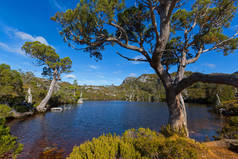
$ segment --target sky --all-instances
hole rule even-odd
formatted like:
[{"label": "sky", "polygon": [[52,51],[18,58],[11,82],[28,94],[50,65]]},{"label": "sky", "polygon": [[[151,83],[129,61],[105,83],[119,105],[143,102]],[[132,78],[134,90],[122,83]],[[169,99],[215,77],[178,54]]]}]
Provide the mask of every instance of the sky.
[{"label": "sky", "polygon": [[[154,73],[154,72],[147,63],[135,62],[130,62],[120,57],[116,54],[116,50],[125,53],[131,57],[139,57],[139,54],[123,49],[118,46],[108,47],[103,52],[103,60],[99,61],[95,61],[95,59],[89,57],[89,53],[74,50],[66,45],[63,41],[62,38],[59,34],[60,26],[55,22],[49,19],[58,11],[64,11],[68,8],[73,8],[77,5],[77,0],[42,0],[38,1],[28,0],[0,0],[0,64],[5,63],[9,65],[14,69],[24,71],[22,72],[32,71],[36,76],[41,77],[42,68],[36,65],[33,59],[25,55],[21,48],[25,41],[39,41],[42,43],[52,46],[61,57],[70,57],[73,63],[72,68],[73,72],[62,75],[62,80],[65,81],[72,82],[76,79],[80,85],[112,85],[110,84],[120,85],[125,78],[129,76],[133,77],[137,77],[145,73]],[[238,71],[238,53],[237,51],[232,54],[224,57],[222,53],[211,53],[205,54],[199,59],[197,63],[188,66],[187,70],[198,72],[207,73],[221,72],[222,73],[232,73]],[[236,17],[230,29],[230,32],[236,26],[238,26],[238,18]],[[175,71],[177,67],[172,67],[171,72]]]}]

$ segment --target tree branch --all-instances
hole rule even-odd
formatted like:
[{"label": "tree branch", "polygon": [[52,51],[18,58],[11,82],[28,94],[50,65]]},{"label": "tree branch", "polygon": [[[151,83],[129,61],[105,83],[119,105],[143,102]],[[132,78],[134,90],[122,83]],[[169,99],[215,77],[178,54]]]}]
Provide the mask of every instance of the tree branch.
[{"label": "tree branch", "polygon": [[180,0],[172,0],[171,4],[170,5],[170,6],[167,17],[166,21],[169,21],[171,17],[173,10],[174,9],[176,5]]},{"label": "tree branch", "polygon": [[217,44],[211,48],[209,49],[203,50],[202,53],[203,53],[216,49],[221,45],[226,42],[235,38],[238,34],[238,32],[236,32],[233,36]]},{"label": "tree branch", "polygon": [[126,44],[128,44],[128,40],[129,42],[128,37],[128,36],[125,30],[125,29],[118,25],[111,22],[112,23],[108,23],[111,25],[122,31],[122,32],[125,36],[126,40],[125,38],[126,41]]},{"label": "tree branch", "polygon": [[201,54],[211,51],[216,49],[221,45],[224,43],[229,41],[235,38],[238,34],[238,32],[236,32],[233,36],[225,40],[224,40],[221,42],[215,45],[211,48],[204,50],[201,48],[200,49],[197,53],[194,58],[187,60],[186,64],[188,64],[196,62],[199,58]]},{"label": "tree branch", "polygon": [[115,42],[122,47],[125,48],[135,51],[140,52],[144,57],[145,55],[145,57],[147,60],[147,62],[151,62],[151,58],[147,52],[142,48],[140,48],[136,46],[131,45],[122,43],[121,41],[116,38],[112,37],[110,37],[105,40],[106,41],[111,42]]},{"label": "tree branch", "polygon": [[197,82],[211,83],[222,84],[230,85],[234,86],[238,88],[238,77],[237,75],[223,74],[206,74],[198,73],[194,73],[188,77],[185,78],[180,81],[176,87],[176,93],[180,93],[186,88]]},{"label": "tree branch", "polygon": [[129,61],[135,61],[144,62],[148,62],[148,60],[141,58],[130,58],[123,55],[118,52],[116,52],[117,54],[123,58],[127,59]]},{"label": "tree branch", "polygon": [[152,24],[153,25],[156,36],[156,42],[160,41],[159,40],[159,34],[156,20],[155,16],[154,11],[155,8],[152,6],[152,2],[150,2],[149,6],[150,4],[150,12],[151,16]]},{"label": "tree branch", "polygon": [[121,41],[114,37],[108,37],[105,41],[111,42],[115,42],[120,45],[120,46],[131,50],[140,52],[141,54],[144,50],[143,49],[136,46],[131,45],[123,43]]}]

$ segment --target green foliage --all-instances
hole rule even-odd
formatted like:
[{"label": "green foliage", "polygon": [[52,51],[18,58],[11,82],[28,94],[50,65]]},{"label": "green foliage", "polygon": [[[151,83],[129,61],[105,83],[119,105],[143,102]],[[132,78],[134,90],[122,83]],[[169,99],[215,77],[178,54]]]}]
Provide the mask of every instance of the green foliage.
[{"label": "green foliage", "polygon": [[230,118],[229,116],[225,124],[221,130],[219,131],[218,132],[219,136],[217,137],[218,139],[222,138],[233,139],[238,139],[238,116],[231,116]]},{"label": "green foliage", "polygon": [[223,109],[224,111],[224,115],[229,116],[238,116],[238,100],[230,100],[222,102],[222,104],[218,106],[215,107],[217,108],[215,108],[218,113],[219,111],[219,109]]},{"label": "green foliage", "polygon": [[[124,48],[121,44],[134,44],[135,46],[139,46],[148,52],[153,53],[155,47],[156,33],[164,34],[158,23],[157,25],[158,29],[154,28],[153,21],[153,13],[155,16],[154,20],[161,24],[165,18],[166,14],[160,14],[160,8],[165,6],[159,1],[136,1],[136,5],[126,6],[123,0],[118,0],[114,1],[108,0],[81,0],[75,9],[69,9],[64,12],[58,12],[51,18],[62,26],[61,32],[60,33],[67,44],[73,48],[78,49],[77,45],[81,45],[80,49],[90,53],[90,56],[94,56],[98,59],[102,59],[102,52],[107,44],[113,46],[115,42]],[[185,5],[182,5],[183,1],[177,3],[169,20],[171,21],[171,32],[172,34],[166,46],[165,52],[162,58],[162,64],[169,69],[169,65],[173,65],[179,62],[182,52],[186,51],[188,59],[194,57],[196,52],[201,48],[207,48],[218,45],[217,50],[219,51],[223,51],[225,55],[235,50],[238,45],[238,38],[231,39],[225,42],[219,43],[230,38],[224,33],[224,28],[228,28],[235,15],[237,8],[237,1],[223,0],[194,0],[191,8],[189,8]]]},{"label": "green foliage", "polygon": [[0,104],[0,120],[2,118],[6,118],[11,116],[11,113],[10,113],[12,109],[8,106],[6,105]]},{"label": "green foliage", "polygon": [[116,158],[133,159],[147,159],[151,158],[170,159],[194,159],[199,158],[202,153],[206,152],[205,148],[201,144],[197,143],[193,140],[175,135],[168,137],[156,132],[149,129],[141,128],[137,130],[134,129],[128,130],[121,136],[111,135],[104,135],[97,138],[93,138],[91,142],[89,141],[79,146],[75,146],[73,150],[68,159],[82,159],[105,158],[112,159]]},{"label": "green foliage", "polygon": [[165,125],[167,126],[162,126],[160,130],[160,133],[167,137],[173,136],[176,135],[183,137],[186,137],[186,130],[184,126],[181,130],[180,128],[180,130],[172,129],[170,125]]},{"label": "green foliage", "polygon": [[[220,44],[218,50],[219,51],[223,51],[226,56],[229,53],[234,51],[237,47],[238,43],[238,39],[236,38],[223,43],[219,44],[221,41],[227,40],[229,37],[223,33],[224,28],[228,28],[237,10],[237,1],[223,0],[196,0],[193,5],[191,10],[180,8],[173,14],[172,19],[172,30],[175,36],[176,32],[180,32],[181,30],[185,30],[189,31],[193,24],[197,24],[196,28],[197,32],[191,34],[192,37],[190,42],[188,43],[193,44],[193,49],[197,50],[203,47],[214,45]],[[181,38],[181,36],[176,36],[177,38]],[[181,42],[181,46],[185,45]],[[183,51],[178,49],[177,49],[177,51]],[[188,31],[188,35],[190,34]]]},{"label": "green foliage", "polygon": [[23,147],[23,145],[17,142],[16,137],[14,137],[10,134],[10,130],[9,128],[5,126],[5,121],[4,119],[0,119],[0,158],[16,158],[17,155],[22,151]]},{"label": "green foliage", "polygon": [[19,104],[23,101],[24,97],[23,89],[23,85],[20,73],[14,70],[11,70],[10,66],[5,64],[1,64],[0,67],[0,104],[8,104],[10,105]]},{"label": "green foliage", "polygon": [[59,80],[62,73],[66,73],[71,72],[72,61],[71,61],[69,57],[67,57],[60,59],[59,55],[55,52],[55,49],[50,46],[48,46],[37,41],[33,42],[27,42],[22,46],[22,50],[23,50],[29,55],[37,61],[37,64],[44,66],[42,74],[45,75],[50,76],[48,77],[57,76]]}]

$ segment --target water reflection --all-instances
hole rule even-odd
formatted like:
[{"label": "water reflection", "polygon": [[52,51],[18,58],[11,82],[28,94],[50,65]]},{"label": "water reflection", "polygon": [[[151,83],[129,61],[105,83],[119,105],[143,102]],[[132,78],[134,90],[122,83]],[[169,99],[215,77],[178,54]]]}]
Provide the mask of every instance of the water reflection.
[{"label": "water reflection", "polygon": [[[145,103],[141,102],[107,101],[89,101],[82,104],[83,105],[74,106],[69,110],[62,112],[49,112],[44,115],[38,115],[22,120],[13,120],[9,125],[13,134],[19,137],[20,142],[24,144],[24,150],[20,157],[22,159],[40,158],[40,153],[47,148],[57,147],[59,149],[63,149],[63,155],[64,157],[70,153],[74,145],[78,145],[83,142],[106,133],[112,133],[121,134],[126,130],[132,128],[139,128],[141,127],[150,128],[158,131],[161,126],[167,124],[168,112],[166,103]],[[188,126],[190,131],[191,137],[200,141],[205,140],[207,135],[210,139],[214,135],[216,135],[216,130],[222,126],[222,119],[215,115],[208,112],[208,108],[203,105],[191,104],[187,107],[188,115]]]}]

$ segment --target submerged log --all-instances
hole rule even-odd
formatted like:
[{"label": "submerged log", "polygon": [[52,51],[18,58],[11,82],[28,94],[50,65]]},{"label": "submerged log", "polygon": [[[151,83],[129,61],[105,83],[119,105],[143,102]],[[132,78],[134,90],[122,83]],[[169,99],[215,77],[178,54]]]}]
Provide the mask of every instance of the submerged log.
[{"label": "submerged log", "polygon": [[20,118],[32,115],[35,113],[33,111],[25,112],[24,113],[18,112],[14,109],[13,109],[9,112],[13,115],[11,116],[15,118]]}]

